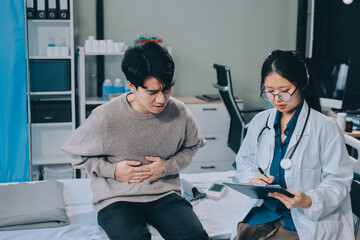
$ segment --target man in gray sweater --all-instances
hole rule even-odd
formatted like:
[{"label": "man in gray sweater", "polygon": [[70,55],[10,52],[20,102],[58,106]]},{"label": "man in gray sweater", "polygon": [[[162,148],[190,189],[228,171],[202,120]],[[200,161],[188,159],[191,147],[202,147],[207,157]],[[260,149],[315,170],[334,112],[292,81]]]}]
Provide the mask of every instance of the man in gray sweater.
[{"label": "man in gray sweater", "polygon": [[95,109],[83,125],[79,127],[61,149],[74,157],[72,163],[74,167],[85,169],[91,176],[91,184],[94,195],[93,202],[94,207],[98,214],[98,223],[105,231],[110,239],[125,239],[134,240],[152,239],[147,227],[147,222],[155,227],[165,239],[208,239],[208,236],[194,212],[191,205],[180,196],[182,189],[179,177],[179,172],[190,164],[192,157],[205,142],[190,112],[183,103],[171,97],[173,83],[174,63],[167,51],[156,43],[150,42],[129,49],[125,54],[122,64],[122,69],[128,81],[128,85],[131,90],[129,94],[124,94]]}]

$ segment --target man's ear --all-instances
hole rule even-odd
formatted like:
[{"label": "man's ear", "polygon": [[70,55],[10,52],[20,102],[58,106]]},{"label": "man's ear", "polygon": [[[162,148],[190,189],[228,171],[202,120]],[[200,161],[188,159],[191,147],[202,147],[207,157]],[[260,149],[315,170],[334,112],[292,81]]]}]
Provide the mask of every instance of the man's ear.
[{"label": "man's ear", "polygon": [[134,84],[133,84],[129,81],[127,81],[127,84],[130,89],[132,92],[133,93],[137,92],[136,91],[136,88]]}]

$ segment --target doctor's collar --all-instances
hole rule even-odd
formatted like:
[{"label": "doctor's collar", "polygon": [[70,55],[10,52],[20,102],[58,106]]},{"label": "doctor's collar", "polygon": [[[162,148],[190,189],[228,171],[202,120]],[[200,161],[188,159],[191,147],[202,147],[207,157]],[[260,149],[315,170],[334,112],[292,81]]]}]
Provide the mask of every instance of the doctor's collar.
[{"label": "doctor's collar", "polygon": [[[287,124],[287,128],[294,130],[293,129],[295,128],[298,117],[300,114],[302,107],[303,109],[304,101],[302,101],[300,105],[298,107],[296,111]],[[275,132],[280,125],[281,112],[278,110],[276,111],[276,115],[275,117],[273,126],[275,130]]]}]

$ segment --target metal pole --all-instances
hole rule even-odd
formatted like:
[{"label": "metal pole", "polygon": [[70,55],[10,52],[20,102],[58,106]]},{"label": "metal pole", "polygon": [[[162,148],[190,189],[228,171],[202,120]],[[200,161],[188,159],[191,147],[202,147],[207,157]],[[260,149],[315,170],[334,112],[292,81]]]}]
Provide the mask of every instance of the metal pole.
[{"label": "metal pole", "polygon": [[313,57],[312,56],[313,48],[314,28],[314,24],[315,6],[315,0],[309,0],[308,5],[307,25],[306,44],[306,51],[305,56],[309,58]]},{"label": "metal pole", "polygon": [[[104,39],[104,4],[103,0],[96,0],[96,39],[100,40]],[[97,57],[96,55],[97,63],[97,96],[100,97],[102,96],[102,85],[105,78],[105,71],[104,56],[102,55],[98,55]]]},{"label": "metal pole", "polygon": [[31,120],[31,110],[30,105],[31,101],[30,94],[30,80],[29,61],[29,51],[28,32],[28,25],[26,9],[27,9],[27,0],[24,0],[24,4],[25,24],[25,32],[26,52],[26,61],[27,81],[27,100],[28,120],[28,131],[29,137],[28,135],[29,150],[29,154],[30,174],[30,181],[34,180],[33,179],[32,174],[32,139]]}]

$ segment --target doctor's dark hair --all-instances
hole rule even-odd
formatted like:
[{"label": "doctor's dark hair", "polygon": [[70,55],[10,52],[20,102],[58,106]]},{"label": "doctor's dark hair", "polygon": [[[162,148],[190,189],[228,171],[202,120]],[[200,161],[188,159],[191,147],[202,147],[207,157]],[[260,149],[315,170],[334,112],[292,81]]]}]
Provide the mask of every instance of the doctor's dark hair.
[{"label": "doctor's dark hair", "polygon": [[321,108],[320,104],[319,93],[320,91],[314,79],[310,76],[306,65],[303,58],[296,51],[288,50],[273,50],[265,60],[262,66],[261,75],[261,91],[265,90],[264,89],[264,81],[266,77],[270,74],[275,72],[282,76],[296,86],[301,93],[303,97],[311,108],[321,112]]},{"label": "doctor's dark hair", "polygon": [[148,42],[148,43],[137,45],[128,49],[125,53],[124,58],[122,62],[122,69],[128,81],[130,81],[136,88],[140,87],[144,88],[144,81],[149,77],[153,77],[160,81],[160,82],[164,84],[164,89],[170,89],[174,84],[173,78],[174,72],[174,63],[172,58],[166,49],[162,47],[158,44],[154,42]]}]

